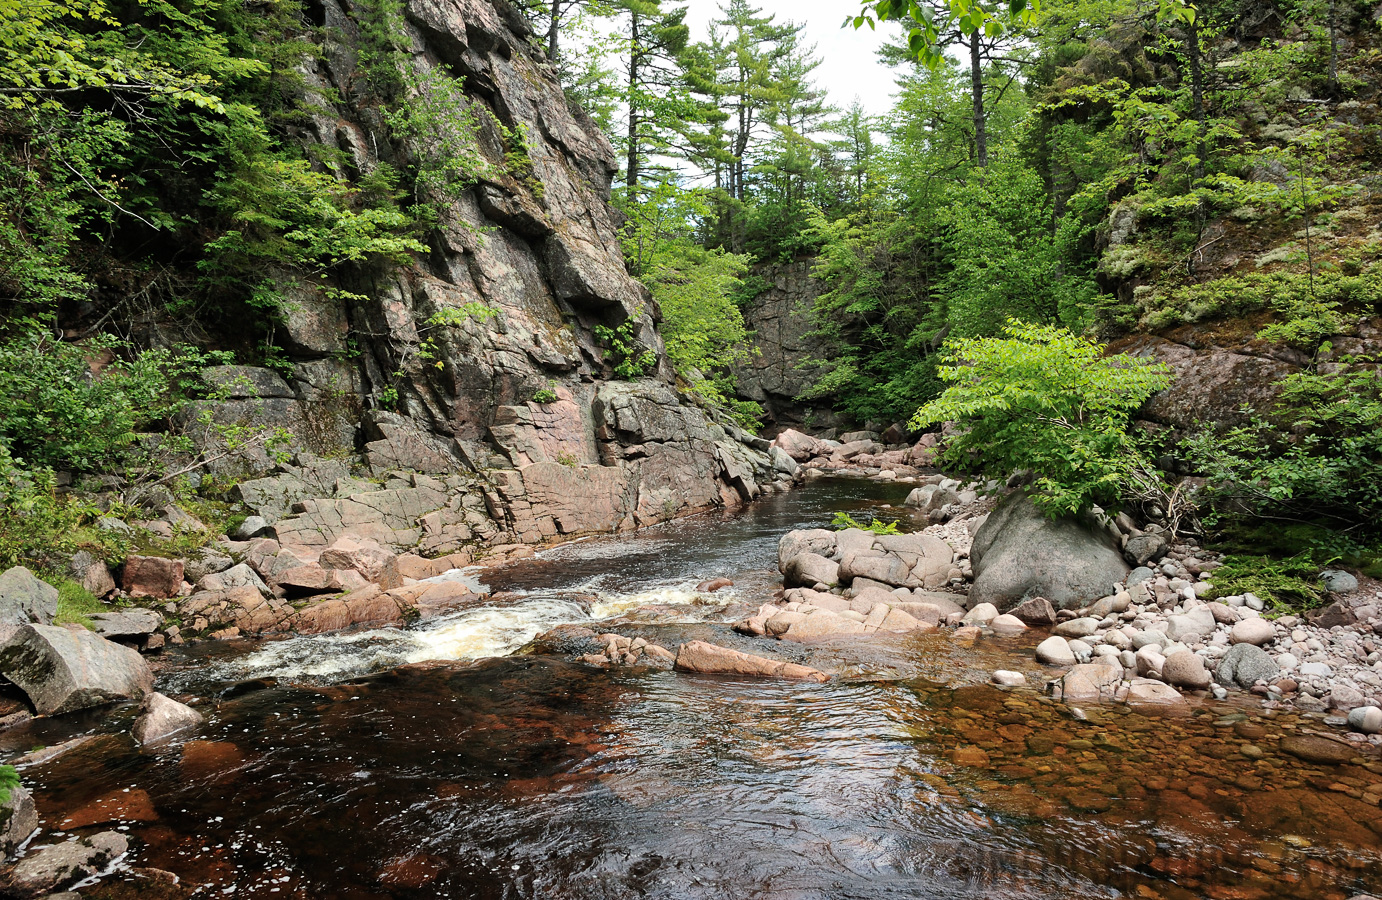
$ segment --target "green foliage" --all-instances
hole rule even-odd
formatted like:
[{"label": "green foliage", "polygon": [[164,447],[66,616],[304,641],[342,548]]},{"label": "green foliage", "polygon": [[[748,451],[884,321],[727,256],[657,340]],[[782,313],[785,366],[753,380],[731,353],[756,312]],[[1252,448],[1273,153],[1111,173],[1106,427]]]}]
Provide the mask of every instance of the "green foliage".
[{"label": "green foliage", "polygon": [[90,616],[106,611],[106,607],[93,595],[80,584],[69,579],[48,579],[59,591],[56,616],[53,622],[58,625],[75,624],[90,629],[94,627]]},{"label": "green foliage", "polygon": [[1224,564],[1213,572],[1214,589],[1207,599],[1252,593],[1272,605],[1272,611],[1277,614],[1298,613],[1323,606],[1326,596],[1317,579],[1321,567],[1308,553],[1286,558],[1246,555],[1229,555],[1224,560]]},{"label": "green foliage", "polygon": [[1382,517],[1382,372],[1374,360],[1342,358],[1325,371],[1293,373],[1281,382],[1279,399],[1270,415],[1254,417],[1248,424],[1226,429],[1208,429],[1185,442],[1184,449],[1191,464],[1208,479],[1208,497],[1231,509],[1251,509],[1261,515],[1324,523],[1377,535]]},{"label": "green foliage", "polygon": [[939,375],[949,385],[942,395],[919,409],[911,423],[917,430],[943,421],[957,421],[963,430],[945,447],[944,460],[956,470],[991,474],[1027,470],[1035,475],[1033,500],[1049,515],[1073,514],[1097,504],[1111,510],[1120,504],[1136,471],[1149,469],[1126,430],[1131,416],[1148,398],[1171,382],[1168,367],[1120,355],[1105,358],[1103,346],[1059,328],[1010,321],[999,338],[962,339],[948,343]]},{"label": "green foliage", "polygon": [[1382,303],[1382,273],[1376,263],[1360,274],[1348,275],[1338,271],[1318,273],[1312,277],[1305,273],[1285,271],[1228,276],[1193,285],[1140,292],[1137,301],[1142,313],[1140,323],[1144,329],[1157,330],[1179,324],[1245,316],[1264,310],[1276,311],[1282,319],[1265,327],[1258,336],[1261,340],[1280,341],[1313,351],[1326,336],[1339,333],[1343,322],[1339,309],[1351,305],[1370,307]]},{"label": "green foliage", "polygon": [[21,780],[16,767],[9,765],[0,765],[0,804],[9,802],[13,790],[21,785]]},{"label": "green foliage", "polygon": [[866,525],[858,521],[844,511],[837,511],[832,518],[831,526],[838,530],[853,529],[865,530],[877,535],[891,535],[900,533],[897,522],[886,522],[876,517],[871,517],[870,522]]},{"label": "green foliage", "polygon": [[[29,332],[0,343],[0,448],[34,466],[76,471],[92,471],[118,464],[134,444],[138,430],[166,421],[185,405],[198,385],[195,374],[208,364],[210,357],[187,349],[151,350],[135,354],[115,339],[97,338],[81,346],[54,340],[37,332]],[[91,361],[113,353],[128,354],[128,358],[117,358],[95,376],[88,367]]]},{"label": "green foliage", "polygon": [[687,241],[661,245],[642,278],[662,311],[666,354],[680,375],[693,380],[693,390],[712,401],[722,402],[734,392],[734,378],[730,367],[751,357],[750,336],[734,296],[748,267],[747,258],[719,250],[708,250]]},{"label": "green foliage", "polygon": [[117,538],[90,527],[102,513],[94,505],[70,495],[58,496],[54,472],[46,469],[31,470],[18,467],[4,446],[0,444],[0,567],[7,569],[16,565],[33,565],[33,558],[74,553],[81,549],[90,549],[95,555],[105,558],[119,556],[120,548]]},{"label": "green foliage", "polygon": [[559,398],[555,388],[555,383],[550,383],[547,387],[540,389],[533,394],[533,401],[542,404],[546,404],[556,402]]},{"label": "green foliage", "polygon": [[603,325],[596,325],[593,330],[597,338],[606,344],[611,353],[614,373],[619,377],[626,380],[635,379],[644,375],[657,365],[657,357],[654,351],[642,345],[637,336],[638,324],[637,320],[638,316],[634,315],[628,318],[614,329]]}]

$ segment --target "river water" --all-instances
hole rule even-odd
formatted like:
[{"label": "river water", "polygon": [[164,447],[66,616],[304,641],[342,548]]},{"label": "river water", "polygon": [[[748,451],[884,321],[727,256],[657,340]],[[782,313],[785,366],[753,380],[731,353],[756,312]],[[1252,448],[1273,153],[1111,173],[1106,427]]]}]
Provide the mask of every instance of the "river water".
[{"label": "river water", "polygon": [[[699,517],[627,537],[576,542],[484,576],[495,600],[413,628],[279,641],[204,645],[169,659],[159,689],[202,696],[209,721],[195,741],[142,752],[126,734],[133,710],[107,718],[44,720],[4,735],[1,749],[20,752],[94,729],[96,736],[60,757],[24,770],[45,820],[38,844],[97,829],[120,828],[135,838],[128,871],[82,892],[97,898],[225,897],[402,900],[426,898],[791,898],[1344,898],[1382,888],[1382,761],[1316,766],[1277,752],[1276,741],[1289,732],[1327,729],[1317,720],[1264,713],[1247,701],[1199,704],[1175,717],[1091,706],[1082,721],[1032,688],[1006,692],[983,684],[994,667],[1041,676],[1029,652],[1037,636],[957,644],[945,633],[805,648],[759,642],[758,649],[841,673],[825,685],[688,676],[650,669],[598,670],[559,657],[514,653],[553,624],[581,621],[665,644],[696,637],[751,649],[754,641],[730,633],[727,618],[764,600],[776,585],[776,540],[787,528],[825,525],[833,512],[900,504],[908,486],[829,480],[765,500],[736,515]],[[736,579],[730,592],[697,596],[695,583],[720,574]],[[150,868],[175,874],[175,886],[150,877]]]}]

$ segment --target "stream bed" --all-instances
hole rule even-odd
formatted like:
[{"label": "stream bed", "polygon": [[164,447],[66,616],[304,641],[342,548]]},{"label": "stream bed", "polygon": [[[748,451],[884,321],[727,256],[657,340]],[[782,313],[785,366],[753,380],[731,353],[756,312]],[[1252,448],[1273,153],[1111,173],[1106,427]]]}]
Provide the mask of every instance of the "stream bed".
[{"label": "stream bed", "polygon": [[[1030,658],[1039,635],[957,644],[946,632],[807,648],[758,642],[758,652],[798,659],[842,675],[824,685],[690,676],[651,669],[595,669],[564,658],[513,653],[556,624],[574,622],[658,639],[666,646],[697,637],[751,650],[754,642],[728,631],[732,614],[766,600],[777,583],[776,544],[786,529],[827,525],[833,512],[900,504],[911,485],[835,479],[765,499],[734,515],[697,517],[629,536],[566,544],[484,576],[496,599],[405,630],[200,645],[166,659],[159,690],[202,697],[209,721],[194,741],[142,751],[127,734],[133,708],[105,718],[40,719],[0,737],[8,755],[96,730],[96,736],[58,758],[25,769],[44,821],[36,844],[115,827],[135,838],[128,871],[81,890],[84,897],[412,900],[439,898],[695,898],[813,900],[908,898],[1345,898],[1382,889],[1382,759],[1316,766],[1276,750],[1282,735],[1326,728],[1318,718],[1266,713],[1246,694],[1222,703],[1191,701],[1188,715],[1156,715],[1114,706],[1086,708],[1087,722],[1039,695],[1041,670]],[[984,683],[997,667],[1025,671],[1032,687],[1004,691]],[[695,583],[724,574],[737,582],[730,591],[700,596]]]}]

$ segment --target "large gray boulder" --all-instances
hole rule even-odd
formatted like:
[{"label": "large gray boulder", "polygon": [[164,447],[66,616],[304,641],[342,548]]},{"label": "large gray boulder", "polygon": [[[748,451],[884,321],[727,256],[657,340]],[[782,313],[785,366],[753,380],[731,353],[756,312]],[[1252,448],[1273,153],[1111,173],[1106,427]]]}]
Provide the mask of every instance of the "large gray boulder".
[{"label": "large gray boulder", "polygon": [[0,673],[26,692],[39,715],[54,715],[125,700],[138,699],[152,689],[153,677],[150,668],[137,651],[110,641],[84,629],[37,625],[27,625],[18,629],[0,648]]},{"label": "large gray boulder", "polygon": [[40,580],[24,567],[14,567],[0,574],[0,625],[50,624],[56,615],[58,595],[57,589]]},{"label": "large gray boulder", "polygon": [[1109,531],[1076,518],[1048,519],[1024,493],[1016,493],[1001,502],[974,536],[971,558],[975,579],[969,595],[971,605],[988,602],[1005,611],[1032,597],[1044,597],[1059,609],[1079,609],[1107,595],[1113,585],[1122,581],[1130,571]]}]

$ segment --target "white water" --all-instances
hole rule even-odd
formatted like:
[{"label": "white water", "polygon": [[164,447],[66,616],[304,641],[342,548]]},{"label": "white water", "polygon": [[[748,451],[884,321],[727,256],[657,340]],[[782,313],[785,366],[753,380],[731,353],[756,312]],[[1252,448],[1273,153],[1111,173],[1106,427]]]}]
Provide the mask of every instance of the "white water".
[{"label": "white water", "polygon": [[[719,613],[732,600],[732,592],[698,593],[689,585],[680,584],[637,593],[611,593],[574,589],[575,596],[560,594],[521,595],[510,602],[488,604],[442,616],[408,629],[389,627],[354,633],[296,637],[267,644],[259,650],[223,664],[224,674],[233,680],[272,677],[286,680],[335,681],[410,663],[443,660],[462,661],[509,655],[540,634],[562,624],[581,624],[598,628],[598,623],[648,606],[673,607],[686,615],[658,615],[657,621],[696,621]],[[458,580],[460,573],[448,573],[435,580]]]}]

